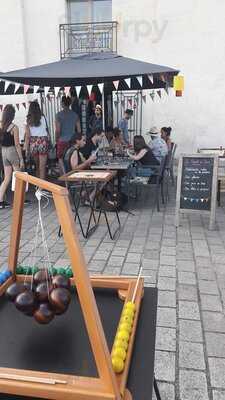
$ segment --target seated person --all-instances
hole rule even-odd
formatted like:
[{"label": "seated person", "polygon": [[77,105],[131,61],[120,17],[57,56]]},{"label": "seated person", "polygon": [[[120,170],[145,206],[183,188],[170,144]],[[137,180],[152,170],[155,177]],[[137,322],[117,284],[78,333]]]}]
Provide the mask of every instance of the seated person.
[{"label": "seated person", "polygon": [[74,169],[79,170],[87,169],[91,166],[89,165],[96,160],[96,156],[92,155],[86,160],[80,150],[81,149],[85,146],[86,142],[85,136],[80,133],[76,133],[74,141],[74,144],[65,151],[63,157],[64,169],[64,173],[66,173]]},{"label": "seated person", "polygon": [[135,161],[139,161],[143,166],[149,166],[147,165],[155,166],[159,165],[159,161],[157,159],[154,155],[151,149],[147,145],[143,136],[139,135],[135,135],[134,138],[134,150],[135,154],[133,156],[128,149],[128,153],[129,157]]},{"label": "seated person", "polygon": [[121,130],[117,127],[113,129],[113,137],[111,141],[109,146],[109,150],[111,150],[116,154],[123,154],[123,149],[125,145],[125,143],[123,139],[123,136]]},{"label": "seated person", "polygon": [[93,133],[91,137],[87,139],[87,141],[85,145],[81,150],[81,152],[85,158],[86,160],[96,151],[103,140],[105,136],[104,132],[101,129],[97,128]]},{"label": "seated person", "polygon": [[154,155],[160,163],[162,158],[166,156],[168,153],[168,148],[166,142],[161,138],[158,130],[156,127],[152,127],[148,133],[151,135],[151,140],[149,144],[148,145],[149,147],[152,151]]},{"label": "seated person", "polygon": [[172,129],[171,127],[162,127],[161,130],[161,138],[166,142],[168,149],[168,151],[171,151],[172,149],[172,142],[170,137]]}]

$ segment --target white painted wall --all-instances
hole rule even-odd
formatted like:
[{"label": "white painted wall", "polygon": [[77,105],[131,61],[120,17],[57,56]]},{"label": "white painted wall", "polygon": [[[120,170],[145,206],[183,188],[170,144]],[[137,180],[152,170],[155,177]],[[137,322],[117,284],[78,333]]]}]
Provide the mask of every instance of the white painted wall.
[{"label": "white painted wall", "polygon": [[193,151],[200,147],[225,145],[225,112],[223,108],[224,100],[224,88],[223,82],[225,67],[224,47],[225,33],[224,23],[225,7],[225,0],[217,0],[213,2],[209,0],[175,0],[171,1],[155,0],[113,0],[113,19],[119,20],[119,29],[118,42],[120,54],[151,62],[178,68],[185,77],[185,90],[183,98],[176,98],[173,94],[153,104],[151,98],[145,107],[144,127],[146,131],[151,125],[164,126],[171,126],[173,130],[173,137],[179,146],[179,151]]}]

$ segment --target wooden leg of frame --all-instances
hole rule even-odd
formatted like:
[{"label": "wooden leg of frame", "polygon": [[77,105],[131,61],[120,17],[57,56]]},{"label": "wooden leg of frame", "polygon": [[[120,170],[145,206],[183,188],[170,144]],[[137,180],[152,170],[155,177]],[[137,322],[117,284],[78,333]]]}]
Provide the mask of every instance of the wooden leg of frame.
[{"label": "wooden leg of frame", "polygon": [[132,400],[133,398],[129,390],[127,389],[126,388],[123,399],[126,400]]},{"label": "wooden leg of frame", "polygon": [[161,400],[160,392],[159,391],[157,382],[154,376],[154,381],[153,386],[154,384],[154,389],[156,397],[157,400]]}]

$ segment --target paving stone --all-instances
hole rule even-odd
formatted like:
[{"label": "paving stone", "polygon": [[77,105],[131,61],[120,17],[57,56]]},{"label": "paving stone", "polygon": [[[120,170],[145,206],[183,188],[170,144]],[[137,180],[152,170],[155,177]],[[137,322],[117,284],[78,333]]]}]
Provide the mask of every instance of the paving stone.
[{"label": "paving stone", "polygon": [[211,358],[211,356],[208,360],[209,365],[210,377],[212,387],[217,388],[225,389],[225,372],[224,374],[225,368],[225,359],[219,358]]},{"label": "paving stone", "polygon": [[111,256],[108,261],[108,266],[121,267],[122,267],[122,266],[124,262],[124,257]]},{"label": "paving stone", "polygon": [[121,248],[117,247],[115,247],[112,252],[112,256],[123,256],[124,258],[125,254],[126,256],[127,250],[126,248],[122,248],[121,246]]},{"label": "paving stone", "polygon": [[225,334],[219,333],[215,333],[207,332],[205,333],[206,341],[206,345],[208,356],[219,357],[224,357],[225,359]]},{"label": "paving stone", "polygon": [[122,270],[122,274],[126,275],[127,274],[135,275],[137,276],[139,272],[140,268],[140,265],[136,264],[129,263],[125,263]]},{"label": "paving stone", "polygon": [[176,239],[163,239],[162,242],[162,246],[169,247],[175,247],[176,245]]},{"label": "paving stone", "polygon": [[158,306],[163,307],[176,307],[176,293],[172,291],[163,291],[159,290],[158,295]]},{"label": "paving stone", "polygon": [[204,311],[202,312],[203,320],[203,326],[205,331],[218,332],[225,333],[225,318],[223,314],[222,313],[210,312]]},{"label": "paving stone", "polygon": [[202,257],[200,256],[206,257],[210,257],[209,250],[206,240],[194,240],[192,241],[193,245],[194,253],[196,257]]},{"label": "paving stone", "polygon": [[213,400],[225,400],[225,391],[221,391],[213,390]]},{"label": "paving stone", "polygon": [[103,272],[105,276],[106,275],[120,275],[121,273],[121,268],[119,267],[106,267]]},{"label": "paving stone", "polygon": [[[154,259],[158,260],[160,256],[160,254],[158,250],[145,250],[144,252],[144,256],[142,256],[146,259]],[[130,249],[129,250],[130,252]]]},{"label": "paving stone", "polygon": [[[158,382],[159,391],[162,399],[165,400],[175,400],[175,389],[173,384],[171,384],[163,382]],[[221,400],[223,400],[222,398]]]},{"label": "paving stone", "polygon": [[176,254],[176,247],[170,247],[162,246],[161,249],[161,253],[162,255],[171,256],[175,256]]},{"label": "paving stone", "polygon": [[159,272],[159,276],[166,277],[171,277],[175,278],[176,276],[176,268],[174,266],[170,266],[162,265],[161,267],[160,265]]},{"label": "paving stone", "polygon": [[181,370],[179,374],[180,392],[180,400],[209,400],[207,388],[207,383],[205,373],[199,371],[195,371],[189,370],[190,371]]},{"label": "paving stone", "polygon": [[197,369],[204,370],[205,368],[204,354],[203,349],[203,345],[199,343],[195,343],[180,341],[179,344],[179,366],[182,368]]},{"label": "paving stone", "polygon": [[141,262],[144,269],[149,269],[158,270],[159,262],[159,260],[152,260],[143,258]]},{"label": "paving stone", "polygon": [[221,312],[222,310],[222,305],[219,296],[215,296],[211,295],[201,294],[201,306],[202,310],[213,311]]},{"label": "paving stone", "polygon": [[93,271],[101,272],[104,269],[105,265],[105,261],[99,260],[92,260],[89,264],[89,269]]},{"label": "paving stone", "polygon": [[170,382],[174,382],[175,380],[175,353],[169,352],[160,351],[156,351],[155,354],[155,376],[157,380],[160,380]]},{"label": "paving stone", "polygon": [[206,257],[202,256],[203,257],[197,257],[195,258],[196,264],[197,266],[202,267],[208,268],[212,266],[212,263],[210,257]]},{"label": "paving stone", "polygon": [[170,328],[161,327],[157,327],[156,334],[156,350],[172,351],[176,351],[176,329]]},{"label": "paving stone", "polygon": [[185,301],[179,301],[179,318],[186,319],[196,320],[200,320],[200,317],[198,304],[197,302]]},{"label": "paving stone", "polygon": [[98,251],[93,255],[93,259],[96,260],[102,260],[106,261],[109,257],[110,256],[110,252],[106,252]]},{"label": "paving stone", "polygon": [[217,295],[219,294],[217,284],[216,282],[208,281],[199,280],[199,287],[200,293],[207,294]]},{"label": "paving stone", "polygon": [[157,326],[172,327],[176,327],[176,309],[172,308],[160,307],[158,307],[157,314]]},{"label": "paving stone", "polygon": [[135,253],[128,253],[126,259],[126,263],[140,263],[141,259],[141,254]]},{"label": "paving stone", "polygon": [[160,255],[160,265],[176,265],[176,258],[177,257],[173,256]]},{"label": "paving stone", "polygon": [[189,260],[177,260],[177,268],[179,271],[194,272],[195,272],[195,265],[193,261]]},{"label": "paving stone", "polygon": [[200,280],[215,281],[216,277],[215,278],[215,274],[211,269],[207,268],[198,268],[197,271],[198,279]]},{"label": "paving stone", "polygon": [[200,321],[195,321],[189,320],[179,319],[179,339],[184,341],[197,342],[203,342],[202,330],[201,323]]},{"label": "paving stone", "polygon": [[221,265],[224,261],[224,255],[222,254],[211,254],[212,262],[215,263],[220,264],[221,262]]},{"label": "paving stone", "polygon": [[194,256],[192,251],[177,251],[176,255],[176,259],[179,260],[186,260],[193,261]]},{"label": "paving stone", "polygon": [[172,290],[172,291],[176,289],[176,280],[175,278],[165,277],[159,277],[158,282],[158,289],[161,290]]},{"label": "paving stone", "polygon": [[190,300],[197,301],[198,299],[197,294],[197,290],[196,286],[187,285],[183,285],[182,284],[178,285],[178,298],[181,300]]},{"label": "paving stone", "polygon": [[196,277],[194,273],[190,272],[178,272],[178,280],[179,284],[186,284],[195,285],[196,283]]}]

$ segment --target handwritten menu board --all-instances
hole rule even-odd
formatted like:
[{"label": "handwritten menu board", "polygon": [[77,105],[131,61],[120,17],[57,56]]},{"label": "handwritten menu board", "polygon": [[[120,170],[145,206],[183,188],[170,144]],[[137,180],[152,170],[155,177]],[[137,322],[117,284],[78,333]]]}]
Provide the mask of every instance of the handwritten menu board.
[{"label": "handwritten menu board", "polygon": [[194,157],[183,157],[180,200],[180,209],[184,209],[203,210],[210,211],[211,207],[212,189],[213,176],[214,162],[214,158],[209,157],[205,156],[207,157],[202,158]]}]

